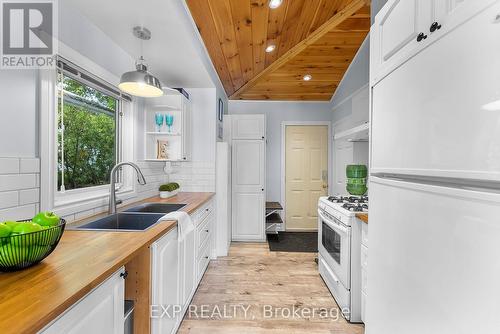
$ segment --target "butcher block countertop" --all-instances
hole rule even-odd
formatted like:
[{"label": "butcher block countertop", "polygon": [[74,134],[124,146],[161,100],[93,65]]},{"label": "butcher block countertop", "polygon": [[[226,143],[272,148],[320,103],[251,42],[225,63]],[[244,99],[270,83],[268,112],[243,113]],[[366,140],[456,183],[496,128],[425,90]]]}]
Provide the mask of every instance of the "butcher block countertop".
[{"label": "butcher block countertop", "polygon": [[359,213],[355,215],[357,216],[356,217],[365,223],[368,224],[368,214],[363,213]]},{"label": "butcher block countertop", "polygon": [[[29,269],[11,273],[0,273],[0,333],[35,333],[45,326],[123,266],[132,260],[153,242],[176,226],[176,221],[164,221],[153,226],[145,231],[124,232],[96,231],[84,231],[66,230],[54,252],[39,264]],[[215,194],[211,193],[181,193],[167,200],[156,197],[128,205],[124,209],[147,202],[166,203],[184,203],[188,205],[181,210],[191,213],[210,199]],[[94,220],[104,215],[98,215],[86,220]]]}]

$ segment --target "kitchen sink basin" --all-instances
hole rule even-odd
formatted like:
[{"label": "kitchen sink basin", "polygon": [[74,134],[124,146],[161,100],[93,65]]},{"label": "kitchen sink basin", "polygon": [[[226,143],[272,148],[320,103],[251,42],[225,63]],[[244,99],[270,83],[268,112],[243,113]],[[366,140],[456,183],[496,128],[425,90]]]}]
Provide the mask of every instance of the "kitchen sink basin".
[{"label": "kitchen sink basin", "polygon": [[146,203],[126,210],[123,212],[128,212],[151,213],[159,213],[166,214],[172,212],[177,211],[187,205],[185,204],[180,204],[160,203]]},{"label": "kitchen sink basin", "polygon": [[118,231],[142,231],[146,230],[158,222],[159,219],[165,215],[163,214],[141,213],[118,213],[75,227],[69,229],[82,230],[95,230]]}]

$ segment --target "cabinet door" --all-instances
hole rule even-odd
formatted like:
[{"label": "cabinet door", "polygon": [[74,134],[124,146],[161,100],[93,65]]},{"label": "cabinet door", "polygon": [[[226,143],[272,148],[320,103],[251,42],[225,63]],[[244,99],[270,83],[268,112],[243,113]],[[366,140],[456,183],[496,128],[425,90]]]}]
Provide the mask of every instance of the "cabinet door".
[{"label": "cabinet door", "polygon": [[428,28],[430,25],[430,1],[426,0],[392,0],[385,5],[376,17],[375,22],[372,28],[371,39],[371,80],[373,84],[386,74],[395,68],[403,61],[412,54],[429,39],[427,38],[418,43],[417,36],[422,32],[428,36]]},{"label": "cabinet door", "polygon": [[233,236],[233,240],[238,241],[264,241],[265,239],[264,229],[265,205],[264,193],[250,193],[241,192],[233,194],[233,220],[232,218],[233,226],[232,230]]},{"label": "cabinet door", "polygon": [[265,121],[265,115],[232,115],[232,139],[264,139],[265,137],[266,126]]},{"label": "cabinet door", "polygon": [[263,140],[233,140],[232,165],[233,192],[264,192],[265,174],[265,144]]},{"label": "cabinet door", "polygon": [[151,329],[152,334],[163,334],[172,333],[179,321],[180,323],[179,314],[180,310],[171,308],[179,304],[179,275],[177,231],[177,227],[150,246],[152,254],[152,305],[157,306],[162,305],[166,307],[171,305],[168,316],[164,316],[162,307],[152,308]]},{"label": "cabinet door", "polygon": [[124,279],[119,275],[124,272],[124,268],[121,269],[79,301],[68,310],[45,329],[40,332],[44,334],[58,334],[62,333],[73,334],[104,333],[117,334],[123,334],[124,330]]}]

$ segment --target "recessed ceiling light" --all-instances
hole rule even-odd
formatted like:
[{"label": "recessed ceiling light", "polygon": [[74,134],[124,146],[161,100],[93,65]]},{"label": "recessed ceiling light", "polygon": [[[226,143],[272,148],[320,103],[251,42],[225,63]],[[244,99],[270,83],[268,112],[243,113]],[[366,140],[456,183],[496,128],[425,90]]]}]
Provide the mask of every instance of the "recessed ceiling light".
[{"label": "recessed ceiling light", "polygon": [[310,81],[312,78],[313,77],[309,74],[307,74],[303,76],[303,80],[306,81]]},{"label": "recessed ceiling light", "polygon": [[283,0],[270,0],[269,3],[269,7],[272,9],[278,8],[282,3]]},{"label": "recessed ceiling light", "polygon": [[269,53],[274,51],[276,47],[274,44],[271,44],[267,46],[265,50],[265,52]]}]

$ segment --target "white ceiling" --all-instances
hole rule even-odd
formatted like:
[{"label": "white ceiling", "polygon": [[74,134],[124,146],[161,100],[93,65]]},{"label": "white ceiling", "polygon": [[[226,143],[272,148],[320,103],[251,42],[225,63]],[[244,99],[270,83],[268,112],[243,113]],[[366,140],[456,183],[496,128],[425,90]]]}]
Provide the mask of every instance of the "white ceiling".
[{"label": "white ceiling", "polygon": [[183,87],[202,88],[214,86],[200,56],[199,40],[188,20],[187,14],[180,0],[64,0],[95,25],[135,59],[140,56],[140,42],[132,33],[132,27],[137,26],[143,26],[152,31],[152,39],[143,43],[144,55],[149,66],[150,71],[161,80],[163,85],[171,87]]}]

